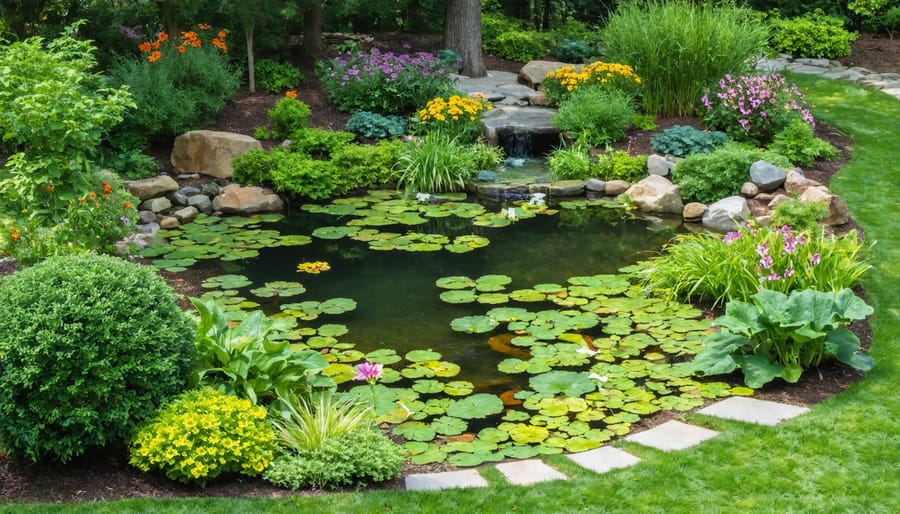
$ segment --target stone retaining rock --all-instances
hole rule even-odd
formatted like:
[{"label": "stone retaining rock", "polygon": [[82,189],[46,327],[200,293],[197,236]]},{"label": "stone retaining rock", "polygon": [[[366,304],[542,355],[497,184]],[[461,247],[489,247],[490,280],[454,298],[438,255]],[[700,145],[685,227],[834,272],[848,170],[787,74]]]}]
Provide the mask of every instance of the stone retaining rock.
[{"label": "stone retaining rock", "polygon": [[257,140],[249,136],[227,132],[203,130],[194,130],[176,137],[171,156],[171,164],[178,173],[199,173],[219,178],[230,178],[233,174],[232,160],[236,157],[244,154],[254,149],[262,148],[261,143]]},{"label": "stone retaining rock", "polygon": [[124,182],[125,185],[134,196],[141,200],[145,200],[167,194],[178,189],[178,183],[171,177],[167,175],[161,175],[159,176],[141,180],[127,181]]},{"label": "stone retaining rock", "polygon": [[710,205],[708,209],[702,218],[702,224],[706,227],[721,231],[730,231],[735,230],[738,224],[747,219],[750,213],[746,200],[740,196],[731,196],[718,201]]},{"label": "stone retaining rock", "polygon": [[785,172],[780,168],[766,161],[760,160],[752,164],[749,171],[750,177],[750,182],[756,185],[761,192],[769,192],[774,190],[781,186],[785,181],[787,176]]},{"label": "stone retaining rock", "polygon": [[236,184],[230,184],[221,190],[221,194],[213,200],[213,209],[228,214],[244,214],[282,210],[284,206],[280,197],[276,194],[264,191],[262,187],[251,186],[247,187]]},{"label": "stone retaining rock", "polygon": [[626,192],[632,203],[644,212],[682,214],[684,207],[679,187],[673,184],[665,178],[657,175],[651,175],[629,188]]}]

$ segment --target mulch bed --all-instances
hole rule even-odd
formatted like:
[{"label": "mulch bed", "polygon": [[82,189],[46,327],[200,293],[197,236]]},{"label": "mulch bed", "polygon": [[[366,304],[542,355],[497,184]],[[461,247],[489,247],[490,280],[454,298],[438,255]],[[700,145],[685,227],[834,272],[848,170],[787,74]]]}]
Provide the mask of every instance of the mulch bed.
[{"label": "mulch bed", "polygon": [[[215,482],[203,489],[174,483],[159,475],[142,473],[129,466],[123,456],[104,453],[84,456],[65,466],[27,464],[0,456],[0,498],[18,501],[51,503],[100,501],[140,497],[175,498],[186,497],[272,497],[319,494],[323,491],[307,490],[292,492],[276,487],[260,479],[233,477]],[[862,376],[860,372],[835,362],[830,362],[806,372],[797,384],[789,385],[779,381],[769,384],[757,392],[755,397],[797,405],[811,406],[840,392]],[[242,89],[228,103],[208,128],[252,135],[254,128],[268,124],[266,112],[281,96],[261,92],[252,94]],[[877,72],[897,72],[900,68],[900,41],[863,34],[853,45],[853,53],[840,61],[847,66],[861,66]],[[341,130],[349,116],[333,108],[327,101],[324,89],[316,79],[311,62],[297,61],[306,79],[298,89],[298,98],[311,106],[313,126]],[[835,161],[817,164],[813,170],[805,170],[808,177],[826,184],[847,160],[852,142],[848,136],[831,127],[819,125],[815,134],[841,149],[841,157]],[[406,42],[417,50],[427,51],[439,49],[440,37],[431,35],[376,34],[375,45],[385,50],[400,50]],[[166,279],[179,294],[196,297],[203,291],[197,286],[204,277],[187,272],[175,274],[162,272]],[[621,148],[636,154],[650,153],[650,131],[633,131]],[[517,72],[523,64],[485,55],[487,69]],[[661,412],[634,425],[636,430],[642,430],[679,416],[679,412]],[[660,130],[679,124],[700,127],[698,120],[687,118],[661,118],[656,121]],[[860,338],[864,349],[872,343],[868,322],[860,321],[850,327]],[[451,470],[452,466],[444,463],[427,466],[407,465],[404,474]],[[171,167],[168,161],[171,144],[158,144],[150,151],[168,171]],[[372,489],[397,489],[402,487],[402,477],[376,486]],[[0,263],[0,275],[11,273],[16,269],[11,263]],[[735,374],[724,379],[736,384],[742,383],[742,376]],[[838,230],[843,231],[858,227],[852,222]]]}]

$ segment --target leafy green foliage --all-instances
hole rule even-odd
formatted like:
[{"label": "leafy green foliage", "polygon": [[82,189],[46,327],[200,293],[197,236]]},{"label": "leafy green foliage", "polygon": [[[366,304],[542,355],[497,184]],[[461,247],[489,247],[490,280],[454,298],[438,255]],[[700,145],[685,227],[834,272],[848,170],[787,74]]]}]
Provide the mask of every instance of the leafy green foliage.
[{"label": "leafy green foliage", "polygon": [[713,322],[723,330],[704,339],[704,346],[693,362],[695,370],[706,375],[729,373],[740,366],[748,387],[759,388],[778,376],[790,383],[797,382],[805,369],[818,365],[827,357],[832,357],[859,370],[867,371],[874,366],[873,358],[858,352],[860,342],[857,336],[844,326],[853,321],[864,319],[874,311],[849,289],[824,292],[811,289],[791,292],[789,296],[780,292],[764,289],[750,297],[751,303],[732,301],[726,305],[726,314]]},{"label": "leafy green foliage", "polygon": [[295,490],[308,487],[327,488],[336,488],[346,486],[360,486],[392,479],[398,476],[406,459],[406,451],[388,439],[373,425],[362,425],[346,433],[326,440],[316,450],[302,450],[280,456],[274,460],[264,475],[265,479],[277,485]]},{"label": "leafy green foliage", "polygon": [[856,40],[859,34],[843,29],[843,19],[837,17],[824,15],[821,11],[807,13],[800,17],[789,19],[775,19],[770,22],[773,34],[770,45],[775,52],[787,53],[797,57],[806,57],[835,59],[849,55],[851,50],[850,43]]},{"label": "leafy green foliage", "polygon": [[311,115],[311,111],[307,104],[298,99],[286,96],[276,102],[274,106],[266,112],[273,125],[273,130],[269,131],[265,129],[257,129],[255,136],[266,139],[288,138],[294,133],[302,130],[306,128]]},{"label": "leafy green foliage", "polygon": [[673,181],[681,187],[683,197],[707,203],[716,201],[724,197],[738,194],[743,183],[749,179],[749,169],[755,161],[764,160],[787,170],[792,168],[791,163],[784,157],[776,153],[747,148],[735,143],[729,142],[709,154],[701,153],[690,155],[676,166],[673,171]]},{"label": "leafy green foliage", "polygon": [[576,139],[594,147],[611,143],[624,139],[636,111],[631,97],[626,93],[616,90],[609,91],[591,87],[582,87],[573,92],[560,106],[558,111],[551,119],[551,123],[562,131],[569,133]]},{"label": "leafy green foliage", "polygon": [[256,84],[265,91],[275,94],[294,87],[298,84],[303,81],[303,75],[297,68],[290,64],[268,59],[259,59],[254,62],[254,69]]},{"label": "leafy green foliage", "polygon": [[349,397],[338,398],[330,390],[315,395],[310,399],[297,395],[291,395],[280,399],[275,407],[281,413],[273,415],[272,423],[275,427],[280,444],[291,452],[313,452],[323,447],[326,442],[356,429],[371,419],[369,407],[355,398]]},{"label": "leafy green foliage", "polygon": [[755,55],[766,46],[768,35],[766,28],[753,18],[752,11],[735,7],[731,4],[719,5],[713,3],[673,2],[651,0],[647,2],[630,2],[621,4],[611,16],[602,34],[602,45],[609,61],[630,64],[641,74],[643,89],[643,107],[646,112],[657,115],[684,115],[693,113],[704,88],[709,83],[727,74],[743,71]]},{"label": "leafy green foliage", "polygon": [[[441,133],[431,133],[405,146],[398,159],[398,181],[401,186],[420,192],[443,192],[463,190],[467,181],[474,176],[483,162],[475,162],[476,157],[486,155],[484,151]],[[499,155],[493,152],[494,157]]]},{"label": "leafy green foliage", "polygon": [[770,150],[785,156],[793,163],[799,166],[806,167],[812,166],[816,160],[830,160],[838,157],[838,151],[833,145],[814,136],[812,126],[800,119],[795,118],[781,131],[774,135],[773,143],[769,146]]},{"label": "leafy green foliage", "polygon": [[37,37],[14,43],[3,42],[0,48],[0,65],[2,85],[0,89],[0,130],[3,134],[0,150],[3,171],[0,177],[0,205],[6,213],[21,213],[22,218],[38,218],[41,226],[51,226],[63,218],[70,202],[86,192],[93,178],[91,154],[107,131],[121,121],[127,109],[135,105],[125,87],[106,87],[98,74],[93,73],[95,48],[90,42],[77,40],[72,37],[75,27],[71,27],[56,39],[49,41]]},{"label": "leafy green foliage", "polygon": [[280,398],[288,398],[293,394],[306,394],[318,388],[333,386],[332,380],[319,374],[328,364],[319,353],[312,350],[295,351],[290,348],[288,341],[273,341],[270,337],[273,327],[272,322],[260,311],[256,311],[235,327],[230,327],[222,310],[215,302],[191,299],[200,316],[196,339],[198,358],[192,382],[199,385],[209,385],[230,394],[245,398],[254,404],[266,404]]},{"label": "leafy green foliage", "polygon": [[610,150],[596,155],[596,163],[594,167],[594,175],[606,181],[613,180],[624,180],[630,182],[634,182],[646,176],[647,174],[647,155],[631,156],[627,151],[621,150]]},{"label": "leafy green foliage", "polygon": [[565,38],[558,42],[554,48],[549,52],[553,58],[563,62],[576,63],[584,63],[592,60],[601,54],[602,50],[595,45],[579,39],[575,39]]},{"label": "leafy green foliage", "polygon": [[354,139],[355,135],[349,132],[331,130],[312,127],[297,130],[291,133],[289,138],[291,142],[288,150],[301,153],[312,157],[328,159],[336,152],[344,147]]},{"label": "leafy green foliage", "polygon": [[672,155],[678,157],[685,157],[697,153],[710,153],[715,149],[728,141],[728,135],[719,131],[704,131],[688,125],[676,125],[652,136],[650,140],[653,151],[658,153]]},{"label": "leafy green foliage", "polygon": [[586,179],[591,177],[593,165],[589,147],[585,142],[580,142],[570,146],[557,148],[550,153],[548,160],[548,166],[554,177],[562,179]]},{"label": "leafy green foliage", "polygon": [[541,32],[526,30],[511,30],[500,33],[490,43],[491,52],[502,58],[524,62],[545,57],[549,52],[553,44],[549,35]]},{"label": "leafy green foliage", "polygon": [[771,224],[775,226],[782,226],[787,225],[791,227],[796,231],[800,233],[813,234],[817,234],[821,232],[823,228],[818,223],[828,215],[828,209],[823,202],[806,202],[793,198],[778,203],[773,210],[771,217]]},{"label": "leafy green foliage", "polygon": [[612,149],[592,155],[589,147],[583,143],[577,143],[569,147],[556,149],[551,154],[548,161],[548,165],[554,177],[565,179],[574,179],[581,180],[589,178],[600,178],[604,180],[619,180],[634,181],[646,175],[647,171],[647,155],[631,156],[625,151]]},{"label": "leafy green foliage", "polygon": [[277,154],[284,150],[274,150],[270,153],[262,149],[254,149],[235,158],[232,162],[234,173],[232,179],[238,183],[248,185],[260,185],[271,181],[272,171],[278,164]]},{"label": "leafy green foliage", "polygon": [[406,130],[406,122],[403,117],[390,115],[386,116],[366,111],[358,111],[352,114],[346,125],[346,130],[355,134],[360,138],[365,139],[381,139],[403,135]]},{"label": "leafy green foliage", "polygon": [[395,166],[403,150],[408,144],[398,140],[396,141],[382,141],[376,145],[346,145],[332,156],[332,162],[342,178],[340,186],[336,190],[340,195],[354,190],[387,184],[391,182]]},{"label": "leafy green foliage", "polygon": [[158,411],[154,417],[137,430],[130,444],[130,464],[143,471],[162,470],[168,478],[181,482],[203,484],[225,473],[238,473],[249,476],[257,476],[265,470],[274,457],[275,441],[273,429],[268,421],[266,409],[245,400],[208,387],[184,393]]},{"label": "leafy green foliage", "polygon": [[663,297],[709,301],[716,305],[732,300],[746,301],[763,285],[768,289],[784,292],[810,288],[826,291],[834,291],[855,285],[870,267],[861,260],[862,245],[853,231],[841,237],[824,235],[821,230],[810,234],[795,232],[785,227],[755,227],[751,225],[721,237],[703,234],[693,234],[677,237],[674,244],[667,245],[664,254],[645,262],[639,272],[645,287]]},{"label": "leafy green foliage", "polygon": [[221,51],[208,44],[180,54],[172,47],[167,50],[167,55],[152,63],[144,56],[122,57],[115,61],[108,71],[111,83],[127,87],[138,107],[126,113],[125,119],[118,130],[136,137],[176,136],[186,131],[199,128],[202,124],[211,120],[238,88],[240,83],[240,72]]},{"label": "leafy green foliage", "polygon": [[148,418],[161,403],[184,389],[195,355],[192,337],[193,325],[176,303],[172,290],[152,268],[139,266],[115,257],[86,254],[76,256],[54,257],[5,278],[0,287],[0,314],[4,321],[0,327],[0,437],[7,452],[32,461],[49,460],[68,461],[92,449],[123,445],[135,425]]}]

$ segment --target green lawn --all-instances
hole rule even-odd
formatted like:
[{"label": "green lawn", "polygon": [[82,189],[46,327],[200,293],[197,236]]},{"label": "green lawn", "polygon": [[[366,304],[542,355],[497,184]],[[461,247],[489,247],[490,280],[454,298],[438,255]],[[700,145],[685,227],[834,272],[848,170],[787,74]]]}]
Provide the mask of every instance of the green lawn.
[{"label": "green lawn", "polygon": [[488,467],[483,473],[492,485],[486,489],[427,492],[372,492],[272,499],[131,500],[83,505],[3,505],[10,512],[219,512],[487,512],[553,513],[558,512],[632,512],[689,513],[729,512],[900,513],[900,376],[895,352],[900,350],[900,238],[893,228],[900,226],[893,216],[900,214],[897,188],[900,184],[900,102],[886,95],[843,82],[792,76],[804,89],[817,117],[853,136],[856,147],[852,160],[832,182],[832,189],[846,198],[869,241],[878,240],[870,256],[875,268],[864,278],[869,301],[877,310],[871,320],[875,338],[871,350],[877,366],[850,389],[814,407],[810,413],[775,427],[761,427],[689,414],[689,421],[722,431],[720,436],[690,450],[666,453],[630,444],[621,444],[643,460],[635,466],[600,475],[579,468],[560,455],[547,460],[572,479],[521,488],[505,484],[497,471]]}]

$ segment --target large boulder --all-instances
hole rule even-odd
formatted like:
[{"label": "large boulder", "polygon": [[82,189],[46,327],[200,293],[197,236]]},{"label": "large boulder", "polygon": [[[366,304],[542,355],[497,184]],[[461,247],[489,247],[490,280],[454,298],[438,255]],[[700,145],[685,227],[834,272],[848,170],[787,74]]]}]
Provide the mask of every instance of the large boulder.
[{"label": "large boulder", "polygon": [[783,184],[787,177],[786,173],[780,168],[768,162],[760,160],[752,164],[750,170],[750,181],[757,186],[759,191],[763,192],[767,192],[775,190]]},{"label": "large boulder", "polygon": [[702,218],[702,224],[706,227],[721,231],[734,231],[737,225],[748,218],[750,211],[745,198],[738,196],[731,196],[716,202],[709,206]]},{"label": "large boulder", "polygon": [[820,222],[825,225],[840,225],[848,222],[850,219],[849,209],[846,202],[842,197],[832,194],[828,189],[823,186],[807,187],[799,196],[799,200],[803,202],[822,202],[826,207],[829,214]]},{"label": "large boulder", "polygon": [[539,60],[534,60],[525,64],[520,70],[518,76],[518,81],[533,89],[539,89],[540,86],[547,74],[563,66],[573,66],[577,69],[581,68],[581,65],[576,65],[562,62]]},{"label": "large boulder", "polygon": [[159,176],[141,180],[127,181],[125,183],[132,195],[141,200],[145,200],[156,197],[161,196],[178,189],[178,183],[171,177],[167,175],[161,175]]},{"label": "large boulder", "polygon": [[259,212],[278,211],[284,208],[283,202],[279,196],[273,193],[268,193],[260,187],[253,186],[245,187],[234,183],[223,188],[220,194],[214,198],[212,206],[214,210],[230,214],[247,214]]},{"label": "large boulder", "polygon": [[262,148],[261,143],[257,140],[249,136],[227,132],[203,130],[194,130],[178,136],[175,140],[171,156],[171,164],[178,173],[200,173],[219,178],[230,178],[233,174],[232,159],[255,149]]},{"label": "large boulder", "polygon": [[684,206],[679,187],[673,184],[664,177],[657,175],[650,175],[630,187],[626,192],[632,203],[644,212],[682,214]]},{"label": "large boulder", "polygon": [[664,177],[669,176],[671,172],[675,167],[677,163],[670,160],[663,156],[656,154],[652,154],[648,156],[647,165],[648,174],[662,176]]}]

